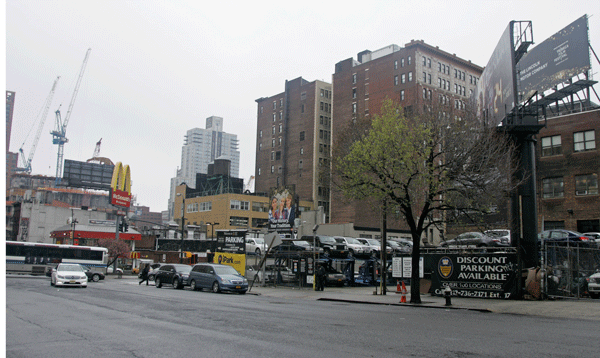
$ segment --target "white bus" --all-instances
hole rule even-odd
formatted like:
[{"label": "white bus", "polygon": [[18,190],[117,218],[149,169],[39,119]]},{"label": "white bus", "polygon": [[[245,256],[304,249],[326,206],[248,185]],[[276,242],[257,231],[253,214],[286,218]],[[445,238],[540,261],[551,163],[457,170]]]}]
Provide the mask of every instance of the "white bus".
[{"label": "white bus", "polygon": [[6,241],[6,272],[15,272],[39,274],[45,274],[47,267],[54,267],[60,263],[75,263],[99,269],[105,273],[108,261],[108,248],[99,247],[37,243],[28,242]]}]

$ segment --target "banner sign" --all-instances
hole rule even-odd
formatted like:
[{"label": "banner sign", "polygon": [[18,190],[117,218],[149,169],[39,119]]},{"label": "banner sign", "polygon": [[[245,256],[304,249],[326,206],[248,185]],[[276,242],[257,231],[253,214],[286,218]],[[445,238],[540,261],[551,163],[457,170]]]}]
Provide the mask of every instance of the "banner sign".
[{"label": "banner sign", "polygon": [[[412,274],[412,257],[392,257],[392,277],[397,278],[411,278]],[[419,277],[422,278],[424,277],[424,258],[420,256],[419,261]]]},{"label": "banner sign", "polygon": [[432,284],[431,289],[434,295],[443,296],[444,289],[449,285],[453,296],[464,297],[505,299],[516,298],[517,288],[517,258],[515,253],[471,254],[448,253],[450,254],[433,254],[434,271],[432,275]]},{"label": "banner sign", "polygon": [[287,187],[278,189],[271,191],[268,215],[269,219],[269,231],[285,231],[290,232],[294,226],[294,222],[297,216],[297,198],[293,187]]},{"label": "banner sign", "polygon": [[245,274],[246,263],[246,259],[245,254],[234,254],[227,252],[215,252],[213,259],[213,263],[215,263],[232,266],[235,269],[241,274]]},{"label": "banner sign", "polygon": [[245,254],[245,238],[247,230],[234,230],[230,231],[217,231],[217,236],[216,251],[223,252],[235,253],[240,254]]}]

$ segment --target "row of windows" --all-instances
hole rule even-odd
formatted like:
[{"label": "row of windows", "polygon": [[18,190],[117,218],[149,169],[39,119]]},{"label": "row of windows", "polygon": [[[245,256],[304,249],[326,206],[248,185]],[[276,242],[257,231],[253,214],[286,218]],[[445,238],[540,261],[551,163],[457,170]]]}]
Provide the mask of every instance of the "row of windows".
[{"label": "row of windows", "polygon": [[234,200],[230,200],[230,209],[235,210],[242,210],[249,211],[250,209],[250,202],[246,201]]},{"label": "row of windows", "polygon": [[397,80],[399,79],[398,75],[395,75],[394,78],[394,85],[398,85],[400,83],[405,84],[403,83],[412,82],[412,79],[413,75],[411,70],[409,73],[408,71],[408,77],[406,73],[401,74],[400,77],[400,82]]},{"label": "row of windows", "polygon": [[328,117],[322,116],[321,114],[320,119],[320,124],[323,125],[328,128],[330,127],[331,119]]},{"label": "row of windows", "polygon": [[[588,131],[576,132],[573,135],[574,145],[573,152],[581,152],[596,149],[595,132],[593,129]],[[562,144],[561,135],[551,136],[541,138],[541,156],[543,157],[557,155],[562,155]]]},{"label": "row of windows", "polygon": [[189,213],[202,212],[211,211],[212,209],[212,202],[200,202],[198,203],[191,203],[186,205],[186,212]]},{"label": "row of windows", "polygon": [[320,89],[320,96],[323,97],[327,98],[331,98],[331,91],[324,89]]},{"label": "row of windows", "polygon": [[331,113],[331,104],[326,102],[322,102],[321,100],[320,105],[320,110],[329,113]]},{"label": "row of windows", "polygon": [[[586,195],[598,195],[598,174],[586,174],[584,175],[575,175],[575,195],[579,196]],[[564,197],[564,181],[563,177],[554,177],[552,178],[546,178],[542,180],[542,184],[543,198],[560,198]]]},{"label": "row of windows", "polygon": [[[400,60],[400,67],[405,67],[405,60],[406,59],[402,58]],[[411,65],[412,61],[412,60],[411,56],[408,56],[406,61],[408,65]],[[398,60],[395,60],[394,63],[394,68],[395,70],[398,69]]]}]

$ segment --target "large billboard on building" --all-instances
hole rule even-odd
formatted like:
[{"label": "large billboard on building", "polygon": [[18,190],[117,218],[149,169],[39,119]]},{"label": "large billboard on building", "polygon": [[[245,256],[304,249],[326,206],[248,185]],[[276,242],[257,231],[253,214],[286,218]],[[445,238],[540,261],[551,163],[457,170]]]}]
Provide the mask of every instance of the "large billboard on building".
[{"label": "large billboard on building", "polygon": [[298,212],[298,201],[293,187],[285,187],[272,190],[270,197],[268,215],[269,213],[269,231],[290,231],[294,226],[294,220],[296,219]]},{"label": "large billboard on building", "polygon": [[63,176],[61,181],[61,185],[72,187],[106,190],[110,189],[114,169],[114,165],[108,165],[84,162],[69,160],[64,160]]},{"label": "large billboard on building", "polygon": [[517,66],[518,72],[520,102],[528,99],[537,91],[541,93],[557,85],[566,81],[579,74],[584,73],[590,69],[590,64],[587,15],[584,15],[530,50],[519,62]]},{"label": "large billboard on building", "polygon": [[501,37],[494,51],[481,76],[478,84],[476,94],[477,112],[486,123],[493,126],[498,125],[515,106],[515,85],[514,64],[513,27],[514,21],[511,21]]}]

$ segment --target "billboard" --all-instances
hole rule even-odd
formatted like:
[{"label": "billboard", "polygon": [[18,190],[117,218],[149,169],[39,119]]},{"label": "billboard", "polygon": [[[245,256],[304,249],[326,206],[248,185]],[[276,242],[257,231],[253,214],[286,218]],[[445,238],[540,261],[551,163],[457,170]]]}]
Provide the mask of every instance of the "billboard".
[{"label": "billboard", "polygon": [[109,190],[111,183],[114,169],[114,165],[108,165],[84,162],[69,160],[64,160],[63,176],[61,181],[62,185],[73,187],[86,188],[105,190]]},{"label": "billboard", "polygon": [[231,230],[223,231],[219,230],[221,231],[217,231],[217,235],[216,252],[224,252],[240,254],[245,254],[245,237],[248,230]]},{"label": "billboard", "polygon": [[294,189],[290,187],[282,188],[273,190],[270,196],[268,216],[269,218],[269,231],[290,231],[294,226],[294,221],[297,217],[298,212],[297,208],[298,204]]},{"label": "billboard", "polygon": [[453,296],[463,297],[508,299],[516,298],[517,286],[517,258],[515,253],[498,253],[476,254],[447,253],[432,255],[434,267],[431,290],[436,295],[443,295],[444,287],[450,287]]},{"label": "billboard", "polygon": [[476,94],[477,112],[487,124],[493,126],[498,125],[515,106],[515,83],[514,65],[513,28],[515,21],[511,21],[501,37],[494,51],[481,76],[478,84]]},{"label": "billboard", "polygon": [[520,101],[524,101],[530,98],[536,91],[543,92],[578,75],[590,69],[587,16],[584,15],[544,41],[525,54],[518,64],[519,91]]}]

